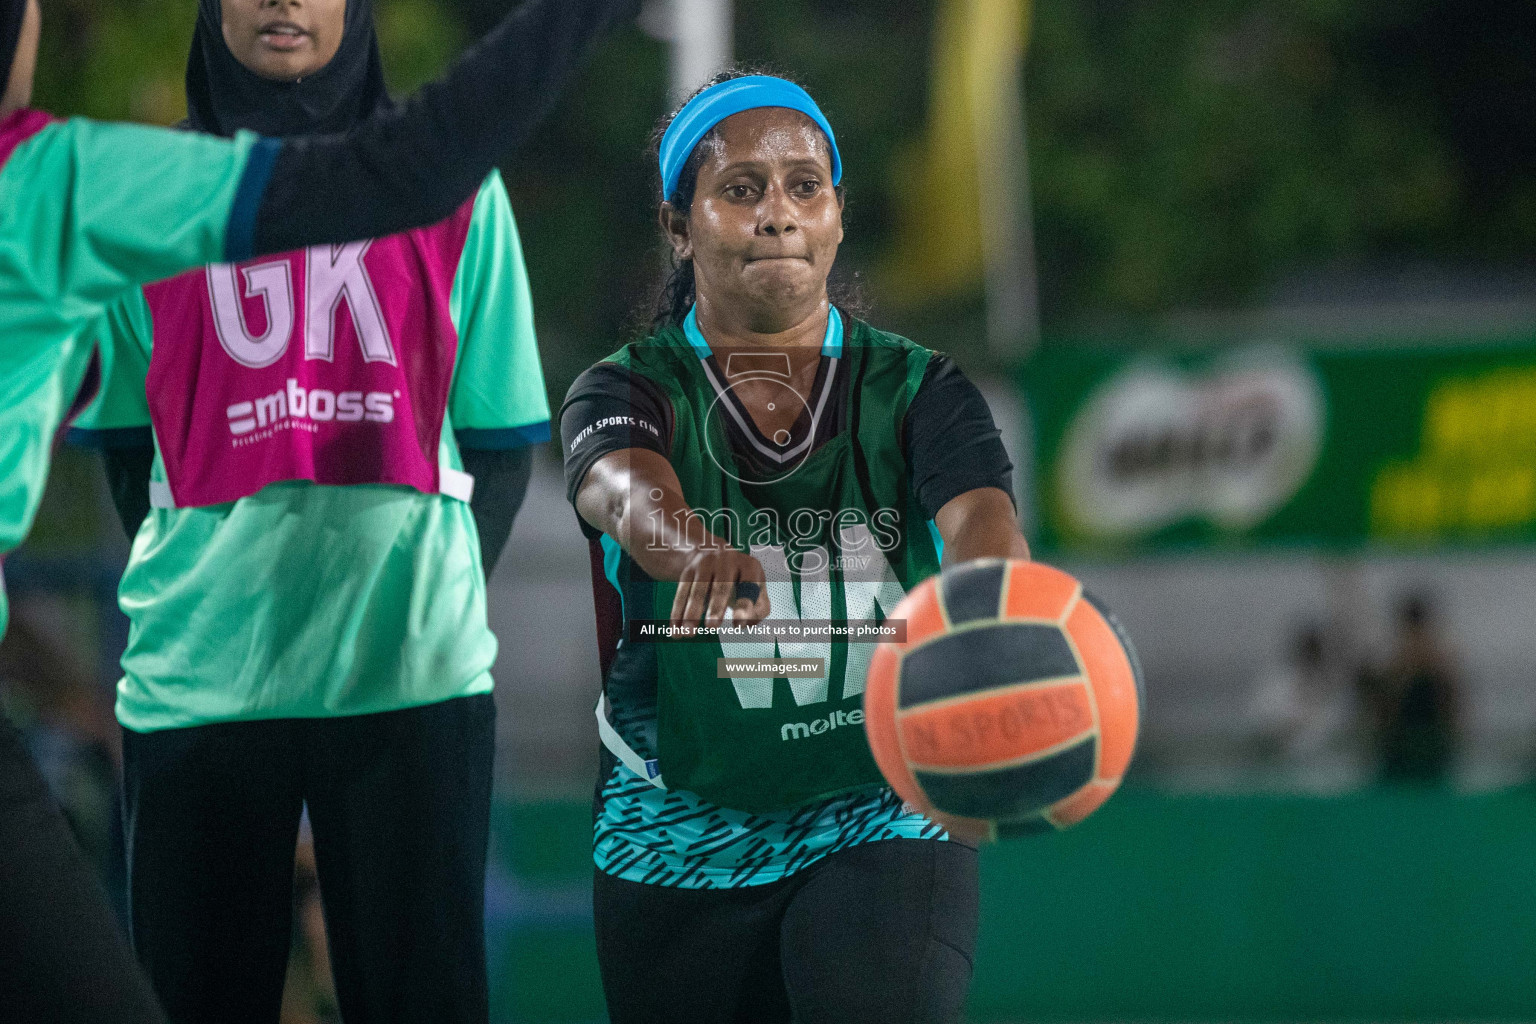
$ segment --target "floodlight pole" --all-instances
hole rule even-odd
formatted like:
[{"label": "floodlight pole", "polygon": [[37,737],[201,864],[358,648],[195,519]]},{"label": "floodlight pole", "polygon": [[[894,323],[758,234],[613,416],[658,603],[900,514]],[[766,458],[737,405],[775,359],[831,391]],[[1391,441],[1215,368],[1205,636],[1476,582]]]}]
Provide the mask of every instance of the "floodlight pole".
[{"label": "floodlight pole", "polygon": [[978,164],[983,206],[981,217],[985,271],[988,343],[994,356],[1017,363],[1032,355],[1040,336],[1037,269],[1022,88],[1023,55],[1021,51],[1000,97],[1001,115],[997,132],[977,132]]},{"label": "floodlight pole", "polygon": [[711,77],[731,64],[733,52],[733,13],[731,0],[667,0],[670,13],[667,35],[672,45],[671,92],[674,103],[678,104]]}]

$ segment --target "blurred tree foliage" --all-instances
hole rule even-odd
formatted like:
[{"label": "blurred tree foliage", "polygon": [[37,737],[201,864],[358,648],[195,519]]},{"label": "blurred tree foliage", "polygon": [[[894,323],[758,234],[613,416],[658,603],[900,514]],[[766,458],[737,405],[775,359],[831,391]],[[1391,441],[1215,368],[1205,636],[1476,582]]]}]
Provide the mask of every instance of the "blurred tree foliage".
[{"label": "blurred tree foliage", "polygon": [[1029,78],[1030,135],[1044,308],[1057,321],[1088,309],[1148,314],[1176,306],[1241,302],[1266,283],[1296,268],[1405,258],[1528,255],[1536,238],[1536,104],[1530,55],[1536,40],[1536,5],[1479,0],[1403,0],[1389,5],[1339,0],[1190,0],[1181,4],[1047,0],[1037,5]]},{"label": "blurred tree foliage", "polygon": [[[1261,297],[1266,285],[1297,270],[1412,258],[1515,259],[1536,249],[1536,5],[1502,0],[1401,0],[1389,5],[1327,0],[1187,0],[1036,0],[1026,85],[1032,187],[1044,318],[1056,328],[1102,314],[1133,320],[1192,305],[1236,305]],[[507,173],[527,250],[552,392],[557,398],[578,370],[627,339],[664,265],[654,224],[657,188],[646,139],[667,106],[666,45],[632,30],[610,40]],[[846,275],[873,266],[891,241],[899,169],[924,129],[928,52],[936,0],[736,0],[738,55],[797,77],[816,95],[837,127],[846,167],[848,239],[840,263]],[[58,111],[170,123],[182,114],[181,77],[196,4],[188,0],[49,0],[39,102]],[[507,0],[376,0],[386,64],[397,90],[417,85],[507,8]],[[980,295],[957,296],[942,308],[909,309],[898,295],[873,294],[881,321],[944,348],[972,350]]]}]

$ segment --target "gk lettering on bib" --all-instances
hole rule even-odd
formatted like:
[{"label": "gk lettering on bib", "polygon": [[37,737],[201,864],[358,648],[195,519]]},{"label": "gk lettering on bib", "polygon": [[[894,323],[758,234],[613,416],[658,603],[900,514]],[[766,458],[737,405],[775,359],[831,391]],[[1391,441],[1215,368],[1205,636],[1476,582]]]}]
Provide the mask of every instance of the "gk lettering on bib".
[{"label": "gk lettering on bib", "polygon": [[438,455],[459,339],[450,314],[450,296],[473,214],[474,199],[438,225],[373,241],[323,246],[239,264],[216,264],[144,289],[155,327],[146,393],[170,489],[154,503],[181,507],[220,504],[248,496],[273,482],[299,480],[335,485],[385,483],[468,499],[470,478],[439,463]]}]

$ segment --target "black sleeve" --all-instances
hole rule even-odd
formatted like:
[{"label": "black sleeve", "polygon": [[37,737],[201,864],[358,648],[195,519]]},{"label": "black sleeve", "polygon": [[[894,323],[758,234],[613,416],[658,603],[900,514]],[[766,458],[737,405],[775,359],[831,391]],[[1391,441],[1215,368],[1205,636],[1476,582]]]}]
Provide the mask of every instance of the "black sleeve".
[{"label": "black sleeve", "polygon": [[[479,186],[491,169],[527,139],[599,35],[634,16],[640,0],[528,0],[457,61],[445,77],[425,86],[398,107],[378,114],[346,134],[288,138],[277,152],[254,215],[250,255],[287,251],[316,244],[380,237],[439,221],[453,213]],[[232,238],[245,237],[238,198],[229,233]]]},{"label": "black sleeve", "polygon": [[[571,386],[559,415],[568,499],[573,503],[590,467],[606,454],[628,448],[644,448],[670,456],[673,416],[670,400],[653,381],[617,364],[603,361],[588,369]],[[596,535],[583,520],[582,527],[589,537]]]},{"label": "black sleeve", "polygon": [[905,425],[906,463],[913,488],[924,511],[931,518],[949,501],[972,488],[997,487],[1012,496],[1012,467],[984,397],[950,357],[937,354],[930,359],[922,381],[908,409]]},{"label": "black sleeve", "polygon": [[531,475],[532,449],[526,446],[508,449],[486,449],[466,448],[461,445],[460,455],[464,468],[475,480],[470,506],[479,537],[483,569],[488,581],[505,547],[516,516],[525,497]]},{"label": "black sleeve", "polygon": [[153,439],[147,429],[142,432],[142,440],[136,444],[124,437],[121,443],[103,444],[101,450],[112,501],[129,540],[134,538],[150,511],[149,485],[154,455]]}]

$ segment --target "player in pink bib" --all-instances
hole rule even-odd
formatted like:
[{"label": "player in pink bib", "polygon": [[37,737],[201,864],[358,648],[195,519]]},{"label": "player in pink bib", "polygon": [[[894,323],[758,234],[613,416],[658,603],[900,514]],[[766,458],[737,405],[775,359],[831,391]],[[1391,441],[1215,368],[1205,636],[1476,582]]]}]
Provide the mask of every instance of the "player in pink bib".
[{"label": "player in pink bib", "polygon": [[[447,220],[431,227],[374,241],[312,248],[242,265],[221,264],[148,287],[144,294],[155,340],[148,372],[149,409],[164,466],[165,480],[150,487],[151,504],[161,507],[200,507],[236,501],[280,481],[303,480],[330,485],[395,484],[469,500],[473,483],[463,472],[439,463],[441,437],[460,342],[450,297],[475,215],[473,200]],[[486,186],[500,197],[499,179]]]},{"label": "player in pink bib", "polygon": [[[294,840],[306,807],[312,828],[338,998],[346,1019],[482,1023],[488,1016],[483,914],[494,726],[490,670],[498,646],[486,623],[485,582],[526,488],[530,445],[549,438],[549,416],[521,250],[506,190],[494,171],[475,195],[443,222],[400,235],[213,266],[147,287],[110,311],[101,334],[104,394],[81,421],[103,444],[119,510],[134,541],[119,597],[132,625],[116,709],[123,729],[131,923],[135,949],[172,1021],[276,1022],[289,950]],[[275,136],[342,129],[388,104],[367,0],[202,0],[188,71],[189,127],[220,136],[244,129]]]}]

